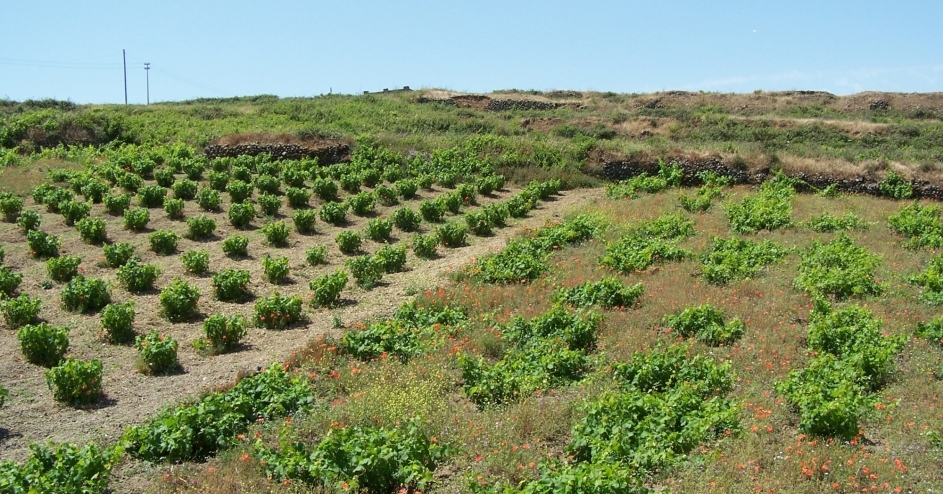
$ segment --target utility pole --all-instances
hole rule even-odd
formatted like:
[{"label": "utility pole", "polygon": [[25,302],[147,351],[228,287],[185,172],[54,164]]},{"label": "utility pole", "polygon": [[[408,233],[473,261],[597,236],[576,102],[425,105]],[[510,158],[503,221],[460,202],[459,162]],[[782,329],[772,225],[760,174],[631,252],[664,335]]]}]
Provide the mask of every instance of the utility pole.
[{"label": "utility pole", "polygon": [[150,63],[144,63],[146,73],[147,87],[147,105],[149,105],[149,75]]},{"label": "utility pole", "polygon": [[124,88],[125,102],[126,106],[128,104],[127,85],[127,75],[126,58],[126,54],[124,48],[122,51],[123,56],[124,76]]}]

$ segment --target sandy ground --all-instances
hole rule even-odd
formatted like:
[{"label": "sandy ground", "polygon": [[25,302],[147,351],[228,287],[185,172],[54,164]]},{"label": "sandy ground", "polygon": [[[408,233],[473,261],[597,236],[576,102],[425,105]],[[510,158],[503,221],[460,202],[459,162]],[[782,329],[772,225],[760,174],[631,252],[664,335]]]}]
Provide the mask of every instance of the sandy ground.
[{"label": "sandy ground", "polygon": [[[349,302],[338,308],[316,310],[305,304],[308,323],[280,332],[251,327],[241,351],[203,358],[190,344],[202,334],[201,320],[170,325],[159,314],[159,292],[133,296],[118,284],[115,269],[98,266],[102,247],[83,244],[74,228],[66,225],[61,215],[50,213],[27,198],[27,208],[42,211],[42,230],[62,237],[61,254],[81,255],[83,275],[102,278],[110,284],[113,301],[135,300],[137,314],[134,326],[139,334],[157,329],[180,342],[178,353],[182,372],[165,376],[144,376],[135,370],[136,352],[133,347],[104,344],[98,336],[98,314],[75,315],[60,308],[61,283],[47,290],[39,285],[46,277],[44,262],[29,257],[23,234],[15,224],[0,223],[0,243],[6,251],[6,265],[25,276],[19,292],[42,297],[41,319],[68,328],[71,343],[69,356],[82,359],[100,359],[104,365],[104,398],[94,407],[79,410],[55,402],[44,378],[44,368],[25,362],[13,329],[0,328],[0,381],[11,393],[0,413],[0,459],[23,460],[32,441],[113,442],[128,425],[143,422],[162,408],[198,394],[205,389],[231,382],[240,370],[253,369],[282,359],[318,335],[331,333],[333,317],[348,322],[387,316],[412,295],[445,283],[449,272],[482,255],[498,250],[522,227],[537,227],[594,197],[602,197],[601,189],[569,191],[541,204],[525,219],[517,220],[491,237],[470,237],[470,245],[459,249],[439,249],[441,257],[431,260],[416,259],[410,251],[407,272],[385,276],[382,285],[367,293],[353,286],[352,279],[342,297]],[[242,233],[250,237],[249,259],[233,261],[222,255],[221,240],[236,232],[222,212],[210,214],[218,223],[215,239],[199,243],[182,237],[177,248],[181,252],[200,247],[210,252],[210,272],[234,266],[252,272],[251,290],[258,297],[277,292],[307,297],[309,280],[342,267],[345,256],[339,252],[333,239],[340,229],[318,221],[316,234],[305,236],[292,232],[289,247],[278,249],[265,246],[260,229],[263,219],[253,221],[254,228]],[[199,277],[185,273],[178,256],[158,256],[150,251],[146,233],[124,231],[121,218],[110,216],[97,204],[91,215],[108,219],[108,241],[131,242],[145,262],[161,265],[162,273],[155,286],[162,287],[179,276],[200,287],[202,315],[240,313],[252,319],[253,301],[241,304],[220,302],[212,298],[211,275]],[[290,257],[291,279],[279,287],[265,281],[260,261],[265,253]],[[182,235],[186,230],[185,222],[168,220],[162,209],[151,209],[150,231],[168,228]],[[304,262],[305,251],[313,245],[327,245],[329,265],[313,269]],[[349,228],[360,232],[368,219],[349,215]],[[424,192],[416,199],[400,204],[416,209],[420,198],[428,198],[442,191]],[[478,202],[485,203],[508,198],[515,191],[504,191]],[[186,217],[202,214],[194,202],[186,202]],[[395,207],[378,207],[377,215],[387,217]],[[365,240],[364,251],[373,252],[380,245]],[[407,240],[410,235],[394,230],[394,240]],[[290,215],[291,209],[285,205],[281,211]],[[228,209],[228,199],[224,199],[223,212]]]}]

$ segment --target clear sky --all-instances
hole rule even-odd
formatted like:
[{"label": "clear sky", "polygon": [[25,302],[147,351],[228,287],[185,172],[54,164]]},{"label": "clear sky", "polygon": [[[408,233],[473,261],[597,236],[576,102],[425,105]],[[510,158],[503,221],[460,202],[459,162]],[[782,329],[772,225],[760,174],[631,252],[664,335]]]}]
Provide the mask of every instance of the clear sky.
[{"label": "clear sky", "polygon": [[633,92],[676,90],[731,92],[802,89],[847,94],[863,91],[927,92],[943,90],[943,2],[937,0],[647,1],[397,1],[159,1],[0,0],[0,97],[16,100],[47,98],[68,99],[78,103],[123,103],[122,48],[127,51],[129,103],[144,103],[146,96],[145,62],[150,62],[150,99],[156,101],[263,94],[310,96],[326,93],[357,93],[406,86],[485,92],[500,89],[561,89]]}]

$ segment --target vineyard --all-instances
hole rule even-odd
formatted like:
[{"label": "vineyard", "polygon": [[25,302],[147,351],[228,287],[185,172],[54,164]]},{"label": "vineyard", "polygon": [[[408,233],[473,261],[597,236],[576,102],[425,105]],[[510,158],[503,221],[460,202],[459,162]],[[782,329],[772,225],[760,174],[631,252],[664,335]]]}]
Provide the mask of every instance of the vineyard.
[{"label": "vineyard", "polygon": [[[89,147],[63,146],[8,155],[0,192],[0,456],[0,492],[462,492],[485,493],[761,492],[929,492],[943,488],[943,347],[943,273],[943,220],[940,205],[911,198],[916,182],[892,171],[874,179],[875,198],[818,187],[777,168],[758,186],[738,185],[732,177],[708,169],[691,177],[667,153],[650,172],[602,186],[576,148],[607,137],[574,127],[551,133],[564,144],[538,136],[523,144],[498,135],[435,135],[403,152],[404,135],[353,139],[349,159],[335,164],[247,155],[209,159],[189,145],[173,140]],[[546,105],[517,111],[566,118],[568,109]],[[900,158],[929,159],[916,146]],[[42,171],[42,177],[25,179],[30,168]]]}]

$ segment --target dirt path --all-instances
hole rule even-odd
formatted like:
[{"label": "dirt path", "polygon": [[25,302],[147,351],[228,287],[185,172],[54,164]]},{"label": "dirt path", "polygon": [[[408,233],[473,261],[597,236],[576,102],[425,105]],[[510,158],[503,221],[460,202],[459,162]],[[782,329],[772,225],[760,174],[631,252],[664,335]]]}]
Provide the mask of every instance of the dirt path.
[{"label": "dirt path", "polygon": [[[21,233],[5,227],[0,233],[0,244],[7,248],[7,264],[26,276],[20,290],[43,298],[42,317],[54,324],[69,327],[71,343],[70,354],[80,358],[100,358],[104,364],[104,389],[107,397],[95,408],[79,410],[55,403],[45,382],[44,369],[24,362],[14,331],[7,329],[0,331],[0,381],[12,392],[4,408],[0,410],[0,459],[23,460],[31,442],[58,441],[110,443],[119,437],[127,425],[144,421],[165,406],[199,394],[202,390],[231,382],[239,371],[268,365],[285,357],[317,335],[332,333],[333,317],[349,322],[387,316],[414,294],[446,282],[449,273],[473,259],[502,248],[508,239],[524,227],[536,227],[551,219],[558,218],[578,205],[603,195],[602,189],[569,191],[539,205],[529,216],[487,238],[470,237],[470,245],[459,249],[440,249],[441,258],[421,262],[410,255],[407,272],[384,276],[383,285],[368,292],[348,287],[343,296],[357,302],[332,310],[313,310],[306,305],[309,325],[284,331],[268,331],[252,327],[241,351],[213,357],[201,357],[189,343],[201,334],[201,322],[169,325],[157,316],[158,293],[132,297],[139,310],[135,324],[139,333],[157,328],[170,334],[180,342],[179,358],[184,371],[176,375],[149,377],[134,371],[135,350],[128,346],[105,345],[96,337],[98,317],[63,313],[58,306],[59,287],[44,291],[38,284],[45,278],[40,264],[10,247]],[[272,250],[292,259],[293,285],[277,287],[280,293],[305,294],[311,273],[304,270],[304,246],[294,244],[291,249]],[[228,304],[211,300],[210,278],[190,278],[202,291],[201,307],[204,313],[241,313],[250,317],[253,303]],[[63,254],[89,248],[77,241],[74,228],[51,225],[52,221],[43,223],[43,231],[63,236]],[[163,273],[156,286],[164,286],[180,271],[178,258],[156,258],[139,245],[138,250],[146,262],[164,262]],[[260,248],[252,261],[238,267],[253,270],[253,290],[258,297],[268,295],[275,287],[264,282],[258,263],[263,253]],[[105,271],[83,261],[89,275],[114,281],[114,270]],[[130,298],[127,293],[112,287],[113,298],[120,302]],[[120,235],[133,235],[108,227],[112,240],[125,241]],[[330,271],[342,264],[342,260],[331,259]],[[224,263],[226,259],[211,258],[211,266]],[[193,247],[181,241],[181,252]],[[221,226],[218,232],[222,238],[228,235]],[[139,243],[144,241],[138,233],[133,239]]]}]

